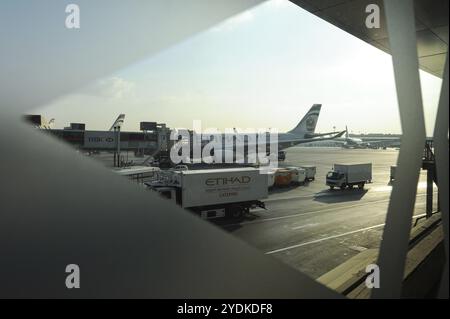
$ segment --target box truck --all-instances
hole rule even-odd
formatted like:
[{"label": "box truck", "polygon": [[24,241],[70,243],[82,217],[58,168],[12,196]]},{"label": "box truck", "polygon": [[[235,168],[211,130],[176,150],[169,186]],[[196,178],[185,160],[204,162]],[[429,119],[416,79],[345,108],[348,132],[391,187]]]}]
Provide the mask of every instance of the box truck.
[{"label": "box truck", "polygon": [[299,167],[303,168],[305,170],[306,178],[306,180],[310,181],[315,180],[316,170],[316,166],[310,165],[303,165]]},{"label": "box truck", "polygon": [[357,185],[359,189],[363,189],[365,184],[371,182],[372,178],[372,163],[359,163],[357,164],[333,164],[333,170],[327,173],[326,178],[326,184],[332,189],[338,187],[342,189],[349,188],[353,188],[353,186]]},{"label": "box truck", "polygon": [[265,208],[264,204],[261,200],[267,198],[268,194],[268,187],[267,176],[260,173],[258,169],[252,168],[231,168],[227,169],[172,170],[161,172],[159,180],[145,184],[153,190],[182,207],[200,215],[201,218],[208,219],[223,217],[228,217],[239,218],[248,213],[250,209],[258,207]]},{"label": "box truck", "polygon": [[287,167],[287,169],[291,171],[292,175],[292,183],[298,184],[302,184],[306,182],[307,178],[306,174],[306,170],[300,167]]}]

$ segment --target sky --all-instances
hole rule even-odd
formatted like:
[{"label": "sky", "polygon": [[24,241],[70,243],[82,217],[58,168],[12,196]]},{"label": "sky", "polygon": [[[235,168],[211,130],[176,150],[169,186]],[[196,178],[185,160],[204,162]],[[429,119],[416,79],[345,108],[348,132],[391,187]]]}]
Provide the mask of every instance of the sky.
[{"label": "sky", "polygon": [[[216,128],[222,131],[226,128],[276,128],[280,133],[294,128],[313,103],[322,103],[322,109],[316,131],[344,130],[347,124],[351,133],[401,133],[394,81],[391,56],[313,15],[286,0],[271,0],[225,21],[155,55],[88,85],[77,92],[63,97],[36,111],[49,119],[55,118],[55,128],[62,128],[72,122],[86,123],[86,129],[108,130],[120,112],[126,114],[123,130],[138,130],[140,121],[153,121],[166,124],[171,128],[193,128],[193,120],[201,120],[203,129]],[[440,91],[441,79],[420,70],[427,134],[431,136]]]}]

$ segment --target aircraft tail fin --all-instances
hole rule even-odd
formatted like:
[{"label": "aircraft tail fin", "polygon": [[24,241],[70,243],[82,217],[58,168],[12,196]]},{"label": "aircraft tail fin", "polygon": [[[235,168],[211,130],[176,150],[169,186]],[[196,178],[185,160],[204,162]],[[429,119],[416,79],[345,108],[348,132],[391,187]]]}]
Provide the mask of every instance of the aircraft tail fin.
[{"label": "aircraft tail fin", "polygon": [[287,133],[291,133],[299,135],[302,134],[302,135],[314,133],[319,116],[322,104],[314,104],[294,129],[291,130]]},{"label": "aircraft tail fin", "polygon": [[120,127],[123,123],[125,118],[125,114],[120,114],[115,121],[109,130],[110,131],[114,130],[114,128]]}]

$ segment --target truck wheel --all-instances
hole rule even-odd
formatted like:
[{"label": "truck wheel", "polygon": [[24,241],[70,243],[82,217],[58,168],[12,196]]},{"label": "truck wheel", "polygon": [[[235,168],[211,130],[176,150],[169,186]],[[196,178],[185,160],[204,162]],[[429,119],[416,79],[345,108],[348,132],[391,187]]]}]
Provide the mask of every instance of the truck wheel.
[{"label": "truck wheel", "polygon": [[243,209],[240,207],[231,207],[229,210],[228,216],[234,219],[240,219],[243,215]]},{"label": "truck wheel", "polygon": [[364,183],[360,184],[358,186],[359,189],[364,189]]},{"label": "truck wheel", "polygon": [[242,218],[243,217],[243,213],[242,209],[238,209],[236,210],[235,210],[233,214],[233,218],[238,219]]},{"label": "truck wheel", "polygon": [[334,190],[334,186],[330,186],[330,190]]},{"label": "truck wheel", "polygon": [[341,190],[344,190],[345,189],[347,185],[346,184],[342,184],[340,187]]}]

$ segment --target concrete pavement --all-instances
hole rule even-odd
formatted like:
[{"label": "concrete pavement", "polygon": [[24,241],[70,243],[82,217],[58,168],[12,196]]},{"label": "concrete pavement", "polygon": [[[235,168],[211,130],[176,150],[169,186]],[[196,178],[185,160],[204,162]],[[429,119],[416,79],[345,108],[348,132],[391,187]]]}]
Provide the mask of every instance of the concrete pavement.
[{"label": "concrete pavement", "polygon": [[[389,184],[390,166],[396,164],[398,150],[374,150],[327,148],[297,147],[287,150],[287,161],[279,166],[297,166],[303,164],[317,165],[316,180],[305,185],[273,190],[266,201],[267,210],[255,210],[241,222],[220,221],[217,225],[253,246],[303,272],[314,278],[317,278],[365,249],[378,248],[380,243],[392,186]],[[373,183],[367,184],[365,190],[329,190],[325,183],[325,176],[334,163],[348,163],[351,162],[371,162],[373,166]],[[422,215],[425,211],[426,173],[421,171],[415,210],[415,215]]]}]

